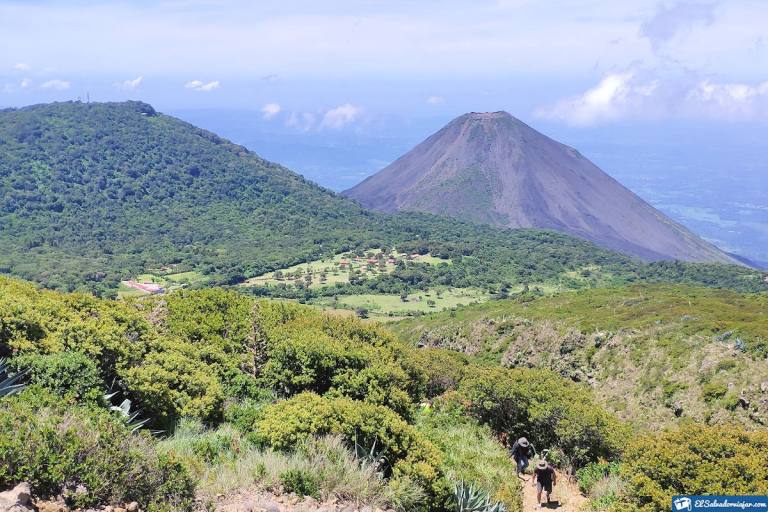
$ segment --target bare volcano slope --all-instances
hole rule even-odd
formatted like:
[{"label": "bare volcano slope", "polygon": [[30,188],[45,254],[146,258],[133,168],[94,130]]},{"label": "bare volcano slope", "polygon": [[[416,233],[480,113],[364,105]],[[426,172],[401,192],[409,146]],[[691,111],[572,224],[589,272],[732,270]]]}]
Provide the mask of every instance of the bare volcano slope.
[{"label": "bare volcano slope", "polygon": [[469,113],[457,118],[387,167],[343,193],[369,208],[382,211],[410,210],[421,211],[514,228],[536,228],[549,229],[585,238],[605,247],[623,252],[648,261],[667,259],[691,261],[736,263],[735,259],[695,235],[651,206],[605,173],[574,149],[552,140],[505,112]]}]

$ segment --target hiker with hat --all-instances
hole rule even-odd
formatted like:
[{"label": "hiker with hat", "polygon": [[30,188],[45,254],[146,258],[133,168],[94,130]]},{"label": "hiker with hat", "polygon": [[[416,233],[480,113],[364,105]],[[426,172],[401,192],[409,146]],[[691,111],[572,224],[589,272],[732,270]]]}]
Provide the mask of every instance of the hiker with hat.
[{"label": "hiker with hat", "polygon": [[547,504],[549,504],[553,486],[556,485],[557,476],[554,469],[547,461],[542,459],[538,463],[534,471],[533,484],[537,489],[537,501],[540,507],[544,507],[541,503],[541,495],[543,489],[546,492]]},{"label": "hiker with hat", "polygon": [[524,437],[520,437],[514,444],[511,449],[511,454],[517,465],[517,469],[518,477],[523,474],[528,466],[531,453],[531,443]]}]

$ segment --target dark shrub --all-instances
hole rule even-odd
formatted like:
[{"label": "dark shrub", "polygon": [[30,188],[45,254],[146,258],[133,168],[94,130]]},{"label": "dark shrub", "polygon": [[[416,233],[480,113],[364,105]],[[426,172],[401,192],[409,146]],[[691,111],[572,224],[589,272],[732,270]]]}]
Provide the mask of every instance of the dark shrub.
[{"label": "dark shrub", "polygon": [[280,480],[286,491],[302,496],[310,496],[320,499],[320,483],[315,475],[308,471],[303,469],[290,469],[280,474]]}]

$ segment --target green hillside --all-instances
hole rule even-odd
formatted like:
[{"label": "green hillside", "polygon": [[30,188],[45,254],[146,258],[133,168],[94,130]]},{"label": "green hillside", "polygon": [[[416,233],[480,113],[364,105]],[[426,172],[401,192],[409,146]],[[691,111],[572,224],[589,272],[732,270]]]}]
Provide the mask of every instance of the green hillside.
[{"label": "green hillside", "polygon": [[[0,277],[0,358],[0,421],[0,489],[29,481],[35,500],[62,497],[71,509],[122,505],[133,500],[147,512],[186,512],[215,509],[220,498],[254,490],[283,493],[407,512],[457,512],[456,497],[469,493],[501,511],[522,512],[522,486],[501,439],[527,436],[561,472],[573,471],[595,510],[615,505],[623,510],[666,511],[671,495],[713,492],[766,493],[768,475],[762,454],[768,447],[765,431],[753,432],[735,425],[711,426],[689,421],[663,433],[636,425],[633,431],[606,407],[604,393],[545,369],[502,368],[477,358],[435,348],[418,349],[400,342],[382,326],[347,317],[327,316],[303,305],[254,299],[223,289],[181,291],[141,300],[113,301],[37,289],[33,284]],[[687,290],[688,297],[733,302],[727,328],[755,337],[765,327],[748,298]],[[667,310],[661,291],[634,289],[626,297],[647,296]],[[729,401],[719,396],[712,404],[713,415],[730,413]],[[559,299],[562,309],[580,311],[588,302]],[[651,306],[643,316],[672,320],[678,312],[653,313]],[[640,413],[654,415],[658,404],[642,401]],[[532,311],[543,311],[543,304],[531,303]],[[641,324],[629,322],[627,328],[635,332]],[[24,388],[9,389],[6,379]],[[624,324],[620,313],[612,327]]]},{"label": "green hillside", "polygon": [[624,288],[584,290],[546,298],[500,301],[403,321],[389,326],[405,341],[460,351],[506,367],[547,368],[575,381],[588,383],[607,407],[634,424],[647,427],[657,427],[676,423],[680,417],[710,423],[737,422],[754,427],[768,424],[768,294],[747,294],[697,287],[662,285],[643,285]]},{"label": "green hillside", "polygon": [[[461,288],[555,281],[568,288],[620,283],[628,280],[669,279],[751,289],[760,285],[759,274],[739,267],[682,265],[643,266],[584,241],[545,231],[525,230],[505,231],[421,214],[385,215],[372,213],[278,165],[266,161],[243,148],[179,120],[156,112],[150,105],[138,102],[112,103],[67,102],[0,110],[0,272],[20,276],[56,289],[87,290],[106,295],[115,295],[120,282],[148,272],[195,276],[196,285],[232,284],[279,269],[353,250],[382,247],[427,253],[453,260],[454,265],[405,268],[343,291],[347,294],[398,293],[404,288],[444,285]],[[303,296],[305,290],[255,290],[258,295]],[[339,290],[324,291],[326,295],[338,294]]]},{"label": "green hillside", "polygon": [[159,113],[145,103],[88,104],[72,102],[36,106],[0,112],[0,194],[4,198],[2,212],[2,265],[6,270],[58,287],[116,287],[118,279],[130,277],[138,271],[179,262],[190,268],[202,268],[225,279],[237,273],[261,273],[277,263],[322,250],[322,243],[355,240],[357,234],[371,235],[366,213],[294,174],[208,132]]}]

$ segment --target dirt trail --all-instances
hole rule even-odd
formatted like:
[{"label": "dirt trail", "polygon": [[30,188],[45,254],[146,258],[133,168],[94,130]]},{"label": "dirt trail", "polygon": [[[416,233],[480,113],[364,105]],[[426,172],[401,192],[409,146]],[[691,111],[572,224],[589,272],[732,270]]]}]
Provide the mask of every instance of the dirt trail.
[{"label": "dirt trail", "polygon": [[[570,481],[568,475],[557,470],[557,485],[554,486],[550,504],[545,506],[544,510],[548,509],[560,512],[579,512],[583,509],[587,499],[580,492],[575,482]],[[523,486],[523,512],[531,512],[540,510],[538,504],[536,497],[536,489],[532,484],[532,475],[526,475],[527,481],[522,482]],[[542,491],[542,500],[546,502],[546,494]]]}]

